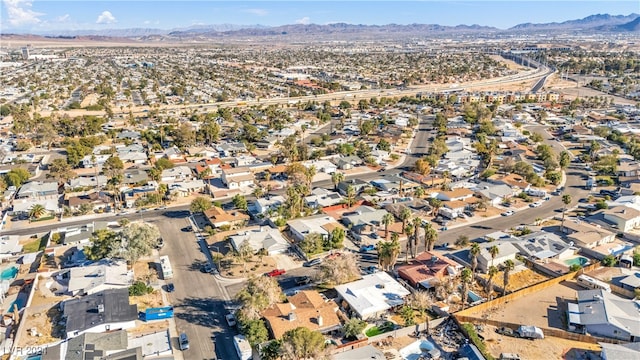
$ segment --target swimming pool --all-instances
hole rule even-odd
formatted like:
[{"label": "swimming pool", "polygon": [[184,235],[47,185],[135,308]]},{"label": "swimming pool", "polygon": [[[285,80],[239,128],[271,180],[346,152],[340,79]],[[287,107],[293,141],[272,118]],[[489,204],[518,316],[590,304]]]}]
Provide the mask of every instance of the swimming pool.
[{"label": "swimming pool", "polygon": [[18,268],[14,266],[4,269],[0,274],[0,280],[11,280],[15,278],[18,272]]},{"label": "swimming pool", "polygon": [[589,264],[589,260],[587,258],[580,256],[569,259],[563,261],[567,266],[578,265],[582,267],[588,264]]},{"label": "swimming pool", "polygon": [[477,294],[472,291],[469,290],[468,293],[468,299],[469,299],[471,303],[474,303],[483,300],[483,298]]}]

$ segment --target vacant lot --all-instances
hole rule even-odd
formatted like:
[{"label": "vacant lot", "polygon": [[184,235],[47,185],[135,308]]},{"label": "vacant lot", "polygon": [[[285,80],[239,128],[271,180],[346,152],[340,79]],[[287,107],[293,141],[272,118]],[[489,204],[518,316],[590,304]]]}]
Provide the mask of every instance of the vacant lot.
[{"label": "vacant lot", "polygon": [[500,306],[475,314],[469,314],[470,316],[486,318],[494,320],[518,324],[539,326],[540,327],[564,329],[565,309],[565,300],[574,300],[576,297],[576,290],[583,289],[572,281],[566,281],[538,292],[527,295]]}]

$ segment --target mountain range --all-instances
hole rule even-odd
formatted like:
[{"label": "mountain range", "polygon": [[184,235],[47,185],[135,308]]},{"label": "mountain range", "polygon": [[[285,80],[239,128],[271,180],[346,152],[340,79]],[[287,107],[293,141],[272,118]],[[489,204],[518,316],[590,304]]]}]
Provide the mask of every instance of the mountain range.
[{"label": "mountain range", "polygon": [[640,32],[640,15],[634,13],[627,15],[596,14],[581,19],[559,22],[534,24],[528,23],[519,24],[508,29],[499,29],[494,27],[475,25],[467,25],[447,26],[435,24],[415,24],[401,25],[397,24],[379,25],[361,25],[342,23],[337,23],[324,25],[310,24],[294,24],[271,27],[262,25],[242,25],[228,24],[204,25],[172,29],[137,28],[123,29],[91,30],[75,30],[51,32],[36,34],[48,37],[58,37],[62,38],[85,37],[126,38],[137,41],[186,41],[212,40],[221,38],[272,37],[292,36],[301,37],[309,36],[320,37],[326,36],[333,38],[341,36],[348,37],[365,37],[373,39],[380,37],[385,37],[406,35],[419,36],[445,36],[450,34],[489,35],[511,34],[524,33],[528,34],[539,33],[551,34],[558,33],[635,33]]}]

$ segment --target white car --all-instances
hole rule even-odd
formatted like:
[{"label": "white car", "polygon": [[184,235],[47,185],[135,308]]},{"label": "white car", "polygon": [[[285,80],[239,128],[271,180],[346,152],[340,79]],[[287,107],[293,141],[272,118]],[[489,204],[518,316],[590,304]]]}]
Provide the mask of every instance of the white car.
[{"label": "white car", "polygon": [[236,319],[234,314],[227,314],[225,317],[227,324],[231,327],[232,327],[236,325]]},{"label": "white car", "polygon": [[529,205],[530,207],[534,208],[538,207],[542,205],[543,201],[539,201],[532,203]]},{"label": "white car", "polygon": [[516,213],[512,210],[507,211],[500,214],[503,216],[510,216],[515,214]]}]

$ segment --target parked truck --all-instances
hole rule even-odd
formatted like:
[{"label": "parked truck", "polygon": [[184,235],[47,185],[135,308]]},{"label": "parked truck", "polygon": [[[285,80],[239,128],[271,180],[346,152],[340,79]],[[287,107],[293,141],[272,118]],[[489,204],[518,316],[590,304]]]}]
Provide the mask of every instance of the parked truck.
[{"label": "parked truck", "polygon": [[535,326],[529,326],[521,325],[517,330],[517,332],[520,338],[531,339],[544,339],[544,335],[542,330],[539,328]]},{"label": "parked truck", "polygon": [[237,335],[233,337],[233,339],[235,348],[238,356],[240,360],[252,360],[252,350],[251,346],[247,340],[243,335]]}]

